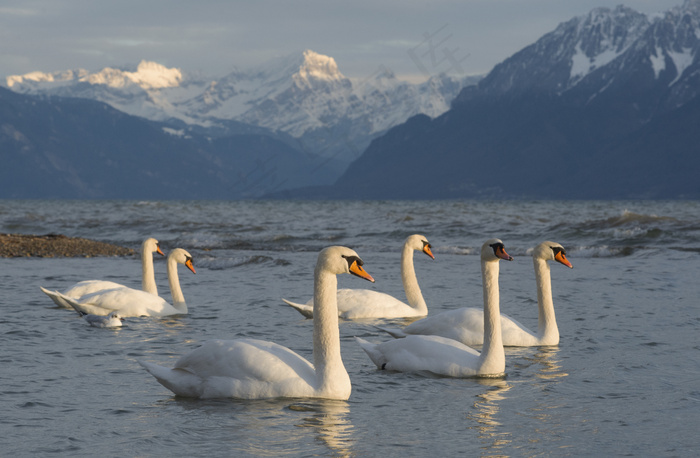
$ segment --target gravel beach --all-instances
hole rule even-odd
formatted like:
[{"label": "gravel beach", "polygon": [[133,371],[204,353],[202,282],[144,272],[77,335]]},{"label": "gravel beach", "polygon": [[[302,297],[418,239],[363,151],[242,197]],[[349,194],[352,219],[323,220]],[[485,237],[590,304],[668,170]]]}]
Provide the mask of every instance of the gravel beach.
[{"label": "gravel beach", "polygon": [[84,257],[107,256],[127,256],[136,254],[135,250],[106,243],[82,238],[74,238],[59,234],[35,235],[11,234],[0,234],[0,257]]}]

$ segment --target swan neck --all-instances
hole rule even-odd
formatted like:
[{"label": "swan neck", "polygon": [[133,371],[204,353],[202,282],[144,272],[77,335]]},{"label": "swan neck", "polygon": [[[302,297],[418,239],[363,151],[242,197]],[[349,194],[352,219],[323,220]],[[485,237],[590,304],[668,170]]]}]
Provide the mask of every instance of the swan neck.
[{"label": "swan neck", "polygon": [[153,259],[153,253],[143,247],[141,255],[142,265],[142,290],[151,294],[158,295],[157,290],[157,286],[155,280],[154,268]]},{"label": "swan neck", "polygon": [[482,261],[483,294],[484,300],[484,338],[482,350],[480,357],[480,367],[479,372],[486,374],[504,373],[505,369],[505,356],[502,339],[500,314],[499,279],[499,261]]},{"label": "swan neck", "polygon": [[538,300],[538,337],[551,342],[554,344],[558,343],[559,335],[553,303],[551,283],[551,273],[549,264],[543,259],[533,258]]},{"label": "swan neck", "polygon": [[402,252],[401,269],[401,277],[407,300],[410,306],[417,311],[426,314],[428,309],[419,286],[415,272],[414,263],[414,250],[405,245]]},{"label": "swan neck", "polygon": [[313,356],[316,375],[317,390],[320,394],[327,393],[336,393],[340,390],[347,390],[349,396],[350,380],[341,358],[339,329],[338,322],[337,293],[337,280],[336,275],[318,269],[315,273],[313,322]]},{"label": "swan neck", "polygon": [[183,313],[187,313],[187,307],[184,296],[181,289],[177,268],[177,263],[174,259],[170,258],[167,261],[167,273],[171,295],[174,307],[181,311]]}]

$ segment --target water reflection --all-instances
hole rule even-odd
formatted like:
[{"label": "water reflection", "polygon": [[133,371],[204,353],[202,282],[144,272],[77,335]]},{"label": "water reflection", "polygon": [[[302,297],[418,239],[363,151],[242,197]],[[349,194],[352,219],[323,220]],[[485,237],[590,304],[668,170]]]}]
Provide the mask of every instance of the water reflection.
[{"label": "water reflection", "polygon": [[500,411],[500,402],[506,398],[505,394],[512,389],[513,384],[509,383],[502,379],[478,379],[477,383],[490,388],[485,391],[477,395],[477,399],[474,401],[473,408],[468,415],[469,419],[474,421],[475,425],[470,428],[479,430],[479,438],[484,444],[482,448],[492,451],[507,446],[511,441],[511,435],[510,431],[505,431],[501,428],[502,424],[498,419]]},{"label": "water reflection", "polygon": [[560,362],[560,360],[556,358],[560,350],[559,347],[539,347],[537,352],[531,357],[525,359],[530,361],[535,365],[540,366],[540,370],[535,373],[535,377],[542,380],[552,381],[556,381],[561,378],[568,376],[569,374],[563,371]]},{"label": "water reflection", "polygon": [[144,425],[143,430],[151,429],[147,425],[155,420],[152,408],[160,413],[170,411],[178,421],[170,425],[175,436],[192,444],[208,447],[214,444],[228,444],[232,455],[259,456],[301,455],[318,456],[353,456],[357,454],[354,448],[356,443],[354,427],[349,418],[350,409],[348,402],[316,399],[287,399],[251,400],[219,399],[202,400],[173,397],[153,404],[139,419]]},{"label": "water reflection", "polygon": [[315,432],[318,440],[325,444],[334,456],[351,456],[355,455],[352,449],[355,442],[353,435],[353,426],[349,418],[349,404],[344,401],[322,400],[312,400],[301,403],[296,403],[289,406],[289,410],[302,412],[306,414],[296,426],[304,428],[312,428]]}]

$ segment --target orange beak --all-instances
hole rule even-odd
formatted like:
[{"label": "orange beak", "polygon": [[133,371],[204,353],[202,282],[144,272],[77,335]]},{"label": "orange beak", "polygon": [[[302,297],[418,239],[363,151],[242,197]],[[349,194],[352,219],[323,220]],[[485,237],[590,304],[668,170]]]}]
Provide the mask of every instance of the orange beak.
[{"label": "orange beak", "polygon": [[496,251],[496,255],[500,258],[508,261],[512,261],[513,259],[514,258],[509,255],[508,255],[504,248],[501,245]]},{"label": "orange beak", "polygon": [[187,259],[187,260],[185,263],[186,267],[190,270],[195,274],[196,274],[195,268],[194,268],[192,259]]},{"label": "orange beak", "polygon": [[156,252],[162,256],[165,256],[163,251],[161,249],[159,245],[157,245],[157,247]]},{"label": "orange beak", "polygon": [[555,260],[560,263],[570,268],[573,268],[572,264],[569,262],[564,253],[560,251],[555,256]]},{"label": "orange beak", "polygon": [[426,254],[434,260],[435,258],[431,250],[430,246],[426,244],[423,249],[423,252]]},{"label": "orange beak", "polygon": [[363,269],[357,262],[358,261],[355,261],[351,264],[350,269],[350,273],[374,283],[375,281],[372,276]]}]

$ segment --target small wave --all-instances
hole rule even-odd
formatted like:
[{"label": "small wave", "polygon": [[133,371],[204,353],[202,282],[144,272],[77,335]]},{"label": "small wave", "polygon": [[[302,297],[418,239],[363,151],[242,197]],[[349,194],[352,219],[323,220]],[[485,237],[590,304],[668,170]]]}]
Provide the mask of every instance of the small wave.
[{"label": "small wave", "polygon": [[634,212],[627,210],[623,210],[620,215],[600,220],[593,220],[585,223],[588,228],[593,229],[602,229],[617,228],[634,225],[649,225],[660,222],[679,222],[676,218],[665,216],[660,216],[653,214],[643,214]]},{"label": "small wave", "polygon": [[633,255],[635,249],[634,247],[624,246],[616,246],[614,247],[606,245],[602,245],[598,246],[583,246],[568,248],[567,251],[570,257],[592,258],[611,257],[621,257]]},{"label": "small wave", "polygon": [[229,268],[233,268],[252,265],[270,264],[276,266],[284,266],[290,264],[287,260],[264,255],[252,255],[250,256],[217,257],[207,256],[197,260],[197,266],[213,270],[223,270]]}]

